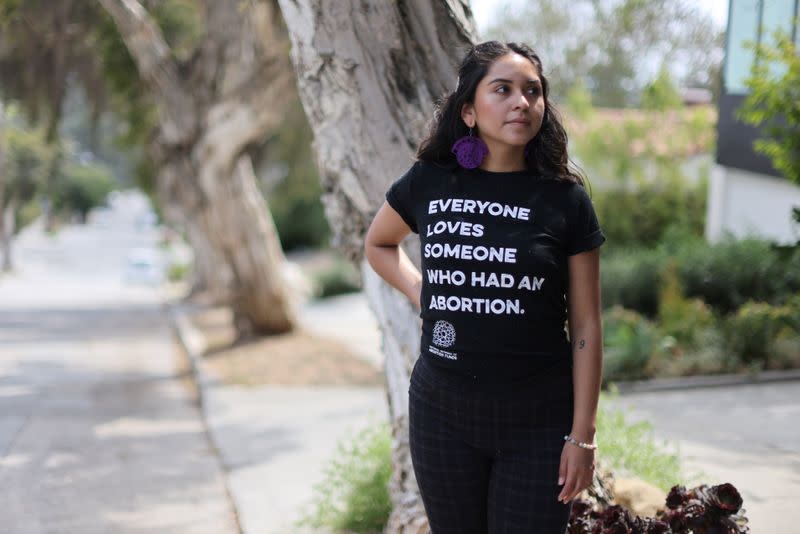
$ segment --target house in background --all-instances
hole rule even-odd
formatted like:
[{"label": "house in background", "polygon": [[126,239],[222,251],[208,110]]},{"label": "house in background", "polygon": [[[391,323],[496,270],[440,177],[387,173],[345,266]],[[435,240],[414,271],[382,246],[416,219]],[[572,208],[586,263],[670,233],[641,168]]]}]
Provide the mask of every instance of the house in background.
[{"label": "house in background", "polygon": [[747,90],[744,81],[749,75],[755,56],[754,51],[744,46],[744,41],[769,42],[775,29],[780,28],[790,33],[796,44],[800,45],[800,30],[796,23],[800,7],[800,0],[730,0],[719,109],[717,151],[709,182],[709,192],[705,234],[709,241],[718,240],[726,231],[739,238],[754,235],[784,243],[793,243],[800,238],[800,225],[792,220],[792,208],[800,205],[800,188],[781,176],[772,166],[770,160],[753,149],[753,141],[760,136],[759,129],[739,122],[733,115],[747,96]]}]

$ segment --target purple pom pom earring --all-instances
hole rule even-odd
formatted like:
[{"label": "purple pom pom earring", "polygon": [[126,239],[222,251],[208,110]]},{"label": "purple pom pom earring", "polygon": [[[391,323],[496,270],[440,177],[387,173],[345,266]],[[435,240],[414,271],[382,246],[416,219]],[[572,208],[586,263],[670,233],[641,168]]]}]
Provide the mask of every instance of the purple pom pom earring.
[{"label": "purple pom pom earring", "polygon": [[469,128],[469,135],[459,138],[452,146],[451,150],[456,156],[458,162],[463,168],[473,169],[479,166],[482,161],[488,153],[488,148],[484,141],[479,137],[472,135],[472,128]]}]

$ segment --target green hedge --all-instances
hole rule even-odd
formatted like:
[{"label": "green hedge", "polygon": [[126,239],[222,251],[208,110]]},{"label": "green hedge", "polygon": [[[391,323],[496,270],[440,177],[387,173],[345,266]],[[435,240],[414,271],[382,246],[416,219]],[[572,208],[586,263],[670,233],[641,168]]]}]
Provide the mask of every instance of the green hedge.
[{"label": "green hedge", "polygon": [[725,373],[738,373],[764,370],[800,368],[800,295],[793,296],[786,304],[778,305],[753,301],[747,302],[734,313],[723,316],[714,316],[700,299],[684,298],[677,286],[667,284],[664,294],[666,302],[659,311],[659,319],[653,322],[637,312],[616,306],[603,312],[604,353],[603,386],[613,381]]},{"label": "green hedge", "polygon": [[778,247],[768,242],[755,239],[736,240],[728,239],[716,244],[710,245],[699,239],[687,239],[673,241],[667,240],[655,249],[638,248],[610,250],[603,255],[601,270],[602,296],[604,308],[610,308],[616,305],[637,311],[651,318],[656,318],[659,306],[659,293],[668,260],[675,263],[680,283],[686,296],[701,299],[718,315],[725,315],[733,312],[750,299],[778,305],[785,303],[791,295],[800,294],[800,247]]},{"label": "green hedge", "polygon": [[744,365],[754,370],[792,368],[800,367],[800,296],[795,295],[787,304],[777,306],[762,302],[751,301],[746,303],[726,319],[723,325],[725,348],[729,354],[733,355]]},{"label": "green hedge", "polygon": [[[669,240],[653,251],[630,251],[616,256],[602,272],[609,277],[610,289],[605,289],[603,321],[605,351],[603,382],[701,374],[736,373],[766,369],[800,368],[800,294],[797,290],[797,250],[780,249],[756,240],[723,243],[711,247],[699,242],[678,243]],[[687,293],[687,283],[694,283],[695,296]],[[639,306],[638,310],[628,309],[620,302]],[[718,307],[713,309],[707,301],[713,301]]]},{"label": "green hedge", "polygon": [[603,366],[603,385],[612,380],[630,380],[650,377],[646,366],[657,350],[662,338],[654,323],[648,320],[640,314],[634,311],[615,306],[603,314],[604,361]]},{"label": "green hedge", "polygon": [[683,248],[678,258],[681,279],[687,295],[700,298],[716,310],[724,314],[731,313],[750,300],[762,301],[782,305],[790,296],[800,292],[800,247],[780,248],[766,241],[755,239],[728,240],[713,246],[696,245]]},{"label": "green hedge", "polygon": [[645,249],[616,251],[602,256],[601,269],[602,302],[605,309],[619,306],[636,311],[650,317],[655,317],[658,309],[660,278],[664,255],[656,251]]}]

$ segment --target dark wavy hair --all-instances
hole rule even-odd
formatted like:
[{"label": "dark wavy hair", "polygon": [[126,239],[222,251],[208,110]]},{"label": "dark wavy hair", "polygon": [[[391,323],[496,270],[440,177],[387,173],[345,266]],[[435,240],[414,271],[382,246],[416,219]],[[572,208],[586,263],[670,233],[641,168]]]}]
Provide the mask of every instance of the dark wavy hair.
[{"label": "dark wavy hair", "polygon": [[416,155],[418,159],[454,168],[459,167],[451,148],[456,139],[468,134],[468,127],[461,118],[460,112],[464,104],[473,102],[477,85],[487,74],[491,65],[496,59],[511,53],[517,53],[529,59],[534,65],[541,80],[545,108],[541,128],[531,142],[531,155],[527,160],[528,169],[537,174],[576,182],[584,186],[585,180],[583,173],[570,159],[567,152],[567,135],[558,112],[548,99],[549,84],[543,70],[540,58],[529,45],[513,42],[503,43],[493,40],[477,44],[468,50],[459,67],[457,88],[452,92],[438,98],[428,137],[421,142]]}]

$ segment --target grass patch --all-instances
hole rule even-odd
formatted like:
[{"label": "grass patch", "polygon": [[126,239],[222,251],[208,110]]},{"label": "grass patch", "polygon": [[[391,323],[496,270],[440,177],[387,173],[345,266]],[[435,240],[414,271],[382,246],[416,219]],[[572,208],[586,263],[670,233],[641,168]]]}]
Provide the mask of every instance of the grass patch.
[{"label": "grass patch", "polygon": [[380,533],[387,522],[391,509],[388,487],[391,471],[391,435],[388,423],[382,422],[373,424],[352,435],[338,441],[335,454],[325,469],[323,480],[314,486],[314,495],[310,511],[299,520],[298,526],[323,527],[357,533]]},{"label": "grass patch", "polygon": [[675,453],[670,452],[668,442],[658,443],[655,439],[653,425],[650,421],[628,422],[624,410],[603,407],[609,400],[618,396],[618,391],[612,383],[610,393],[601,392],[596,424],[597,430],[597,441],[600,446],[598,459],[618,477],[637,477],[659,488],[666,493],[676,484],[682,484],[688,486],[698,483],[708,476],[701,472],[687,474],[681,464],[679,444],[675,444]]}]

